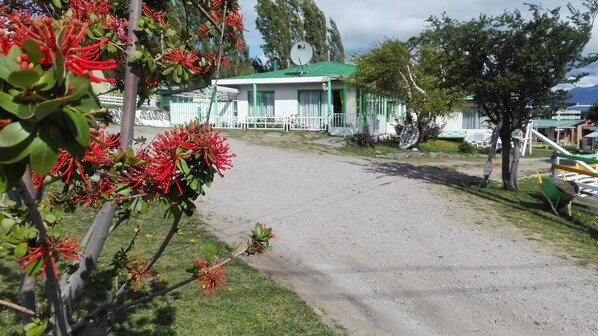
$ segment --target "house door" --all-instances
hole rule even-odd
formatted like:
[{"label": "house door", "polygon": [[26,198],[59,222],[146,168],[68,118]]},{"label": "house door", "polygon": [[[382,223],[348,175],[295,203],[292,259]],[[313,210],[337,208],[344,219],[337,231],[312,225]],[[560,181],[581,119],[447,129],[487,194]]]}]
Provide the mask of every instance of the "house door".
[{"label": "house door", "polygon": [[344,110],[343,107],[342,90],[333,90],[332,93],[333,113],[336,114],[343,113]]}]

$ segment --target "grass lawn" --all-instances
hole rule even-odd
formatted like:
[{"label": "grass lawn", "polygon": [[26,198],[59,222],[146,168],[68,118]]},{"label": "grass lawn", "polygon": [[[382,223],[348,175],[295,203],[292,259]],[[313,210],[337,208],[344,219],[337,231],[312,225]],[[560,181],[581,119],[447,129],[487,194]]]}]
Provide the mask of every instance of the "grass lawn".
[{"label": "grass lawn", "polygon": [[[335,335],[333,331],[321,321],[309,306],[293,292],[280,286],[261,273],[251,268],[241,259],[227,265],[228,274],[226,278],[229,283],[225,291],[217,291],[215,296],[208,298],[198,296],[202,286],[195,283],[189,284],[151,302],[117,314],[112,331],[114,335],[261,335]],[[92,300],[105,299],[124,279],[110,274],[110,260],[118,249],[127,245],[136,227],[142,230],[131,254],[132,258],[141,255],[148,257],[169,230],[170,223],[163,219],[157,207],[152,207],[149,213],[118,228],[110,238],[102,254],[98,270],[94,273],[93,280],[86,289],[85,301],[81,303],[86,311],[94,308]],[[183,220],[179,231],[154,269],[160,273],[159,281],[154,283],[153,288],[173,284],[190,276],[185,270],[192,265],[192,260],[204,253],[205,243],[218,244],[217,239],[206,231],[196,215]],[[19,276],[14,261],[4,260],[0,261],[0,298],[18,302],[18,294],[14,289],[18,287]],[[0,328],[3,335],[20,335],[19,317],[14,311],[0,306]],[[92,212],[80,212],[75,215],[69,215],[69,224],[74,233],[82,234]],[[138,297],[152,288],[147,284],[133,296]]]}]

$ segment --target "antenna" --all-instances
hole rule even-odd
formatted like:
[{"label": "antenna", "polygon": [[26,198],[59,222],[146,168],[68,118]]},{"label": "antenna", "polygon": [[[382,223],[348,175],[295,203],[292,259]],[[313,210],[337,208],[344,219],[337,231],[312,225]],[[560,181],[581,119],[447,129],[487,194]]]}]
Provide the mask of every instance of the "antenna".
[{"label": "antenna", "polygon": [[310,62],[313,55],[313,49],[311,45],[305,41],[301,41],[294,44],[291,50],[290,54],[292,62],[297,65],[302,67]]}]

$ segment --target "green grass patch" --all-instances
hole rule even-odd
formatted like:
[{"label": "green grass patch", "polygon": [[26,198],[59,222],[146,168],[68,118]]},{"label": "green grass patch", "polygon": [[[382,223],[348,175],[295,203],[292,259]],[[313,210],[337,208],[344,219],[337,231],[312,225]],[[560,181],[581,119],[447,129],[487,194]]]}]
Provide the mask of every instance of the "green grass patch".
[{"label": "green grass patch", "polygon": [[[200,297],[201,285],[195,283],[189,284],[151,302],[117,314],[111,332],[115,335],[198,335],[202,334],[217,335],[334,335],[334,331],[323,322],[306,303],[293,292],[277,284],[263,274],[250,267],[242,260],[236,260],[226,266],[228,272],[226,278],[229,283],[225,291],[218,291],[213,298]],[[123,276],[115,276],[110,271],[111,258],[118,249],[127,245],[137,228],[142,229],[130,257],[143,256],[148,259],[171,227],[169,221],[162,218],[157,206],[153,206],[148,214],[138,219],[134,219],[120,227],[110,236],[99,262],[99,266],[85,290],[84,300],[80,303],[84,312],[94,309],[99,299],[106,299],[124,280]],[[179,231],[154,269],[160,273],[159,280],[144,285],[133,297],[137,298],[152,290],[173,284],[190,276],[185,270],[191,266],[194,258],[204,254],[206,243],[219,244],[217,238],[210,234],[196,215],[185,219],[181,222]],[[18,302],[19,273],[14,261],[2,259],[0,263],[0,298]],[[19,315],[3,306],[0,310],[0,326],[3,335],[20,335]],[[68,217],[69,229],[80,236],[94,214],[82,211]]]}]

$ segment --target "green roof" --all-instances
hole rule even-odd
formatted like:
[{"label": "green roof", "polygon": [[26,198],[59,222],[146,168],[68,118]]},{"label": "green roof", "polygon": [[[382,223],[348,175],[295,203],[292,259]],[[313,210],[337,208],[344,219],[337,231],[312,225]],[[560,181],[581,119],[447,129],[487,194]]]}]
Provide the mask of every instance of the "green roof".
[{"label": "green roof", "polygon": [[324,76],[337,77],[346,77],[351,75],[355,72],[356,68],[354,65],[346,64],[335,62],[322,62],[320,63],[311,64],[301,67],[297,67],[280,70],[254,74],[227,78],[225,79],[259,79],[282,78],[309,77],[320,77]]},{"label": "green roof", "polygon": [[533,120],[533,126],[537,128],[563,128],[572,127],[584,122],[586,120],[576,119],[563,119],[559,120],[555,119],[542,119],[538,120]]}]

